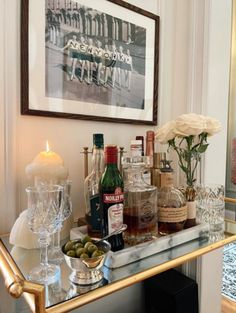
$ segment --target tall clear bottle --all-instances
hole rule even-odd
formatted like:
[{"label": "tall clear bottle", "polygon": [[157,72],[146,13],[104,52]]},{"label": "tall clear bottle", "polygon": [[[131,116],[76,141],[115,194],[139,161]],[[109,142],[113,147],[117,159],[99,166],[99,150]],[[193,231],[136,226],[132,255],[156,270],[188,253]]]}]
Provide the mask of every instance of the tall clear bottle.
[{"label": "tall clear bottle", "polygon": [[[102,176],[99,189],[100,193],[100,208],[102,227],[101,231],[103,236],[105,236],[120,228],[123,223],[123,217],[124,195],[124,186],[122,177],[118,169],[117,165],[118,155],[118,151],[117,146],[110,145],[105,147],[105,162],[106,166],[104,174]],[[123,249],[124,245],[123,234],[119,232],[119,234],[110,236],[108,240],[110,242],[112,251],[117,251]]]},{"label": "tall clear bottle", "polygon": [[103,134],[93,134],[93,144],[92,167],[92,171],[87,177],[84,182],[84,186],[86,209],[86,219],[88,230],[88,234],[91,236],[96,237],[100,236],[101,232],[100,208],[99,199],[99,183],[101,178],[104,171],[104,141]]},{"label": "tall clear bottle", "polygon": [[143,173],[143,177],[146,183],[150,185],[151,185],[151,169],[153,166],[154,147],[154,142],[155,136],[154,131],[147,131],[146,134],[146,154],[144,154],[148,157],[149,161],[149,168],[146,169]]}]

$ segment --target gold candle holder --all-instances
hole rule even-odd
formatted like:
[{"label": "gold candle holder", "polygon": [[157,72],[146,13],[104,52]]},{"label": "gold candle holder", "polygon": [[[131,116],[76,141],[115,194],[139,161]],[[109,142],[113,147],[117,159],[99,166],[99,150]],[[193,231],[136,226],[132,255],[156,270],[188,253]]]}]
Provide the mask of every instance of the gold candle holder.
[{"label": "gold candle holder", "polygon": [[[93,153],[89,149],[89,147],[83,147],[83,151],[80,153],[83,154],[84,160],[83,159],[84,167],[84,179],[88,176],[88,172],[89,162],[88,155]],[[124,149],[124,147],[119,147],[119,169],[122,174],[122,159],[124,155],[127,152]]]}]

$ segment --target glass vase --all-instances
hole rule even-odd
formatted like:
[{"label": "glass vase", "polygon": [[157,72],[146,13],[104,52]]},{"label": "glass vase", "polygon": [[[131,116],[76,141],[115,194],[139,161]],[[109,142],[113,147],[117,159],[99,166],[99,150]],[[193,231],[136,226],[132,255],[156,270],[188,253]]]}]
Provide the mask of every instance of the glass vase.
[{"label": "glass vase", "polygon": [[186,222],[184,226],[185,229],[192,227],[196,225],[196,188],[193,186],[187,186],[184,191],[185,199],[186,197],[187,214],[187,218]]}]

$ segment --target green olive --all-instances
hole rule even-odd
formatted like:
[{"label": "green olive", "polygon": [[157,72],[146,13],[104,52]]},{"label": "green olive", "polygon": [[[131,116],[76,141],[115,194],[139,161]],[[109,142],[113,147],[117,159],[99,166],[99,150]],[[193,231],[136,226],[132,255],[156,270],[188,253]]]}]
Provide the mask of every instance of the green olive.
[{"label": "green olive", "polygon": [[75,253],[76,253],[76,256],[79,257],[82,255],[80,254],[87,253],[87,250],[84,248],[78,248]]},{"label": "green olive", "polygon": [[85,259],[89,258],[89,255],[86,253],[82,253],[80,256],[81,259]]},{"label": "green olive", "polygon": [[98,250],[97,246],[93,244],[90,244],[87,249],[90,254],[93,254],[94,251]]},{"label": "green olive", "polygon": [[95,250],[92,254],[92,258],[98,257],[104,254],[105,253],[101,250]]},{"label": "green olive", "polygon": [[80,248],[83,248],[83,244],[81,242],[77,242],[79,243],[74,244],[73,248],[75,249],[73,250],[76,250]]},{"label": "green olive", "polygon": [[64,249],[65,252],[68,252],[69,250],[73,250],[74,246],[74,242],[70,241],[68,241],[65,246]]},{"label": "green olive", "polygon": [[73,250],[69,250],[68,252],[67,250],[67,254],[66,252],[67,256],[71,257],[75,257],[76,255],[75,251]]},{"label": "green olive", "polygon": [[89,249],[87,248],[91,245],[93,245],[93,243],[89,241],[90,242],[86,242],[84,246],[84,248]]},{"label": "green olive", "polygon": [[82,238],[81,242],[85,245],[87,242],[91,242],[92,240],[90,236],[86,235],[86,236]]}]

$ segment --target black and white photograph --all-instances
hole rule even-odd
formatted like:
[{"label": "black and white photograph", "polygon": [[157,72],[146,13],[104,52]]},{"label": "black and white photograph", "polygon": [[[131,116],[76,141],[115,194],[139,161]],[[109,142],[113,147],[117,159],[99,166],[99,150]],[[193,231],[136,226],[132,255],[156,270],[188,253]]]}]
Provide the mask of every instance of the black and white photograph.
[{"label": "black and white photograph", "polygon": [[[33,36],[29,28],[29,51],[31,47],[30,41],[35,45],[35,40],[40,40],[37,44],[39,48],[35,53],[39,55],[40,59],[29,52],[29,64],[31,59],[41,71],[29,73],[30,81],[35,83],[33,90],[29,89],[29,93],[35,103],[29,103],[29,109],[38,111],[73,114],[73,118],[97,117],[104,120],[109,118],[126,122],[130,121],[146,124],[152,124],[156,122],[157,93],[157,82],[155,87],[153,78],[157,79],[157,45],[158,19],[150,13],[151,18],[121,6],[114,1],[70,0],[45,0],[44,9],[38,4],[39,11],[32,14],[35,15],[44,13],[44,36],[41,32],[42,26],[37,25],[32,16],[31,20],[35,31],[39,30],[40,35],[38,39]],[[46,105],[39,102],[39,95],[47,101]]]},{"label": "black and white photograph", "polygon": [[135,25],[126,21],[82,5],[76,0],[72,1],[56,0],[46,0],[46,65],[47,69],[46,90],[46,95],[49,97],[64,98],[70,100],[92,102],[110,105],[124,106],[132,108],[144,109],[145,73],[145,59],[146,29]]}]

